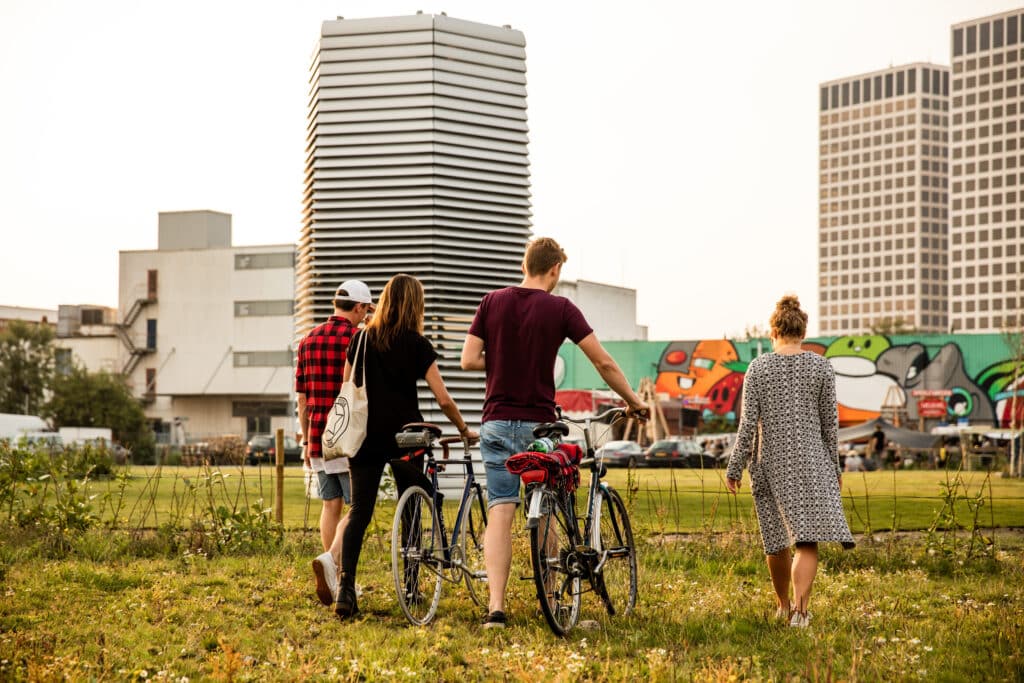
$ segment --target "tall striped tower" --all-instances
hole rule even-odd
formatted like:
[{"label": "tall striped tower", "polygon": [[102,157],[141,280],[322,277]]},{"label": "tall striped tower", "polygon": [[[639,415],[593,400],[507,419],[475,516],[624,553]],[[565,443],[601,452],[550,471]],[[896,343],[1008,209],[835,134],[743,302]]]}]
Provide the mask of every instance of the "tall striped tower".
[{"label": "tall striped tower", "polygon": [[[458,367],[462,343],[477,305],[485,292],[519,282],[522,256],[531,225],[526,97],[525,39],[522,32],[435,15],[419,15],[402,17],[325,21],[311,63],[304,212],[296,273],[296,334],[300,337],[331,314],[333,293],[340,282],[352,278],[365,280],[376,297],[391,276],[402,271],[420,278],[426,289],[426,332],[440,355],[439,365],[452,394],[470,423],[478,423],[483,397],[482,373],[465,373]],[[425,419],[445,423],[424,386],[421,399]]]}]

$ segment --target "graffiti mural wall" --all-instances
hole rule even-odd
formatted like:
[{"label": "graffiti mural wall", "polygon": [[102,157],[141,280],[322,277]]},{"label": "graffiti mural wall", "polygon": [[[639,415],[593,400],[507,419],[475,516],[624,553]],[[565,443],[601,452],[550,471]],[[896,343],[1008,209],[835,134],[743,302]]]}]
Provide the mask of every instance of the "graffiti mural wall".
[{"label": "graffiti mural wall", "polygon": [[[905,404],[909,420],[918,420],[917,397],[925,390],[945,403],[945,421],[967,420],[972,424],[1010,424],[1013,393],[1017,393],[1018,419],[1024,418],[1024,362],[1014,356],[1002,335],[936,335],[904,336],[859,335],[806,340],[803,349],[828,357],[835,371],[841,424],[850,426],[879,416],[883,405]],[[636,387],[641,376],[655,377],[658,393],[681,401],[684,406],[702,410],[706,417],[721,416],[734,421],[740,415],[743,380],[749,361],[772,348],[768,339],[745,341],[717,339],[663,342],[621,342],[606,345]],[[559,389],[594,389],[606,387],[577,348],[567,342],[559,353],[557,380]]]}]

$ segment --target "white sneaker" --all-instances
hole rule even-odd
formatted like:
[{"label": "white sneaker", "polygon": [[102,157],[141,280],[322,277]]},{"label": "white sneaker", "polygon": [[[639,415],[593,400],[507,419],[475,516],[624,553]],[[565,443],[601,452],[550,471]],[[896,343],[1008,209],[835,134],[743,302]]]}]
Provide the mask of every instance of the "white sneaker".
[{"label": "white sneaker", "polygon": [[789,625],[790,627],[799,628],[808,628],[811,620],[811,616],[810,612],[802,614],[799,612],[793,612]]},{"label": "white sneaker", "polygon": [[315,558],[312,563],[316,585],[316,592],[321,603],[328,606],[334,603],[338,588],[338,571],[332,556],[329,552],[325,552]]}]

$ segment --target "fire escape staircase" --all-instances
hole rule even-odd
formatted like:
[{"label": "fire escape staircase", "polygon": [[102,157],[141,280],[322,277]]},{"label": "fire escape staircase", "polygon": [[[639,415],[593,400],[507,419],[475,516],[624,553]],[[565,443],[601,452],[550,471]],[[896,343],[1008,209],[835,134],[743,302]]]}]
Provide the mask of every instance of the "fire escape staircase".
[{"label": "fire escape staircase", "polygon": [[122,373],[125,377],[129,377],[144,356],[156,352],[155,348],[147,346],[141,347],[136,345],[129,331],[145,307],[157,301],[155,297],[136,299],[131,306],[121,322],[115,325],[115,333],[130,354],[122,369]]}]

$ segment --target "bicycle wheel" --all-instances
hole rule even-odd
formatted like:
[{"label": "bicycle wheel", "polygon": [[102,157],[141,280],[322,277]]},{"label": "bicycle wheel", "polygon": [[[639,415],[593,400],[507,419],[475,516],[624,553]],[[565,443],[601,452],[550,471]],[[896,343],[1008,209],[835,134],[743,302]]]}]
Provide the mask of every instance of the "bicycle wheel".
[{"label": "bicycle wheel", "polygon": [[442,531],[437,523],[432,499],[423,488],[414,486],[405,491],[398,502],[392,526],[392,571],[399,605],[410,622],[417,625],[427,624],[435,615],[440,597],[442,581],[439,565],[439,551],[443,548]]},{"label": "bicycle wheel", "polygon": [[624,504],[618,493],[612,487],[604,487],[599,519],[600,542],[599,557],[604,557],[604,562],[598,574],[598,582],[602,585],[597,589],[610,615],[624,616],[630,614],[635,606],[637,598],[637,556],[630,521]]},{"label": "bicycle wheel", "polygon": [[466,584],[472,600],[479,606],[486,606],[488,597],[483,549],[484,545],[484,537],[487,521],[487,512],[480,485],[476,483],[471,492],[461,521],[459,537],[457,544]]},{"label": "bicycle wheel", "polygon": [[581,601],[581,579],[584,569],[576,552],[578,531],[574,526],[575,522],[554,492],[544,489],[533,495],[542,495],[541,510],[545,512],[539,519],[537,526],[530,530],[531,550],[531,559],[538,598],[544,615],[553,632],[561,637],[569,632],[578,621]]}]

